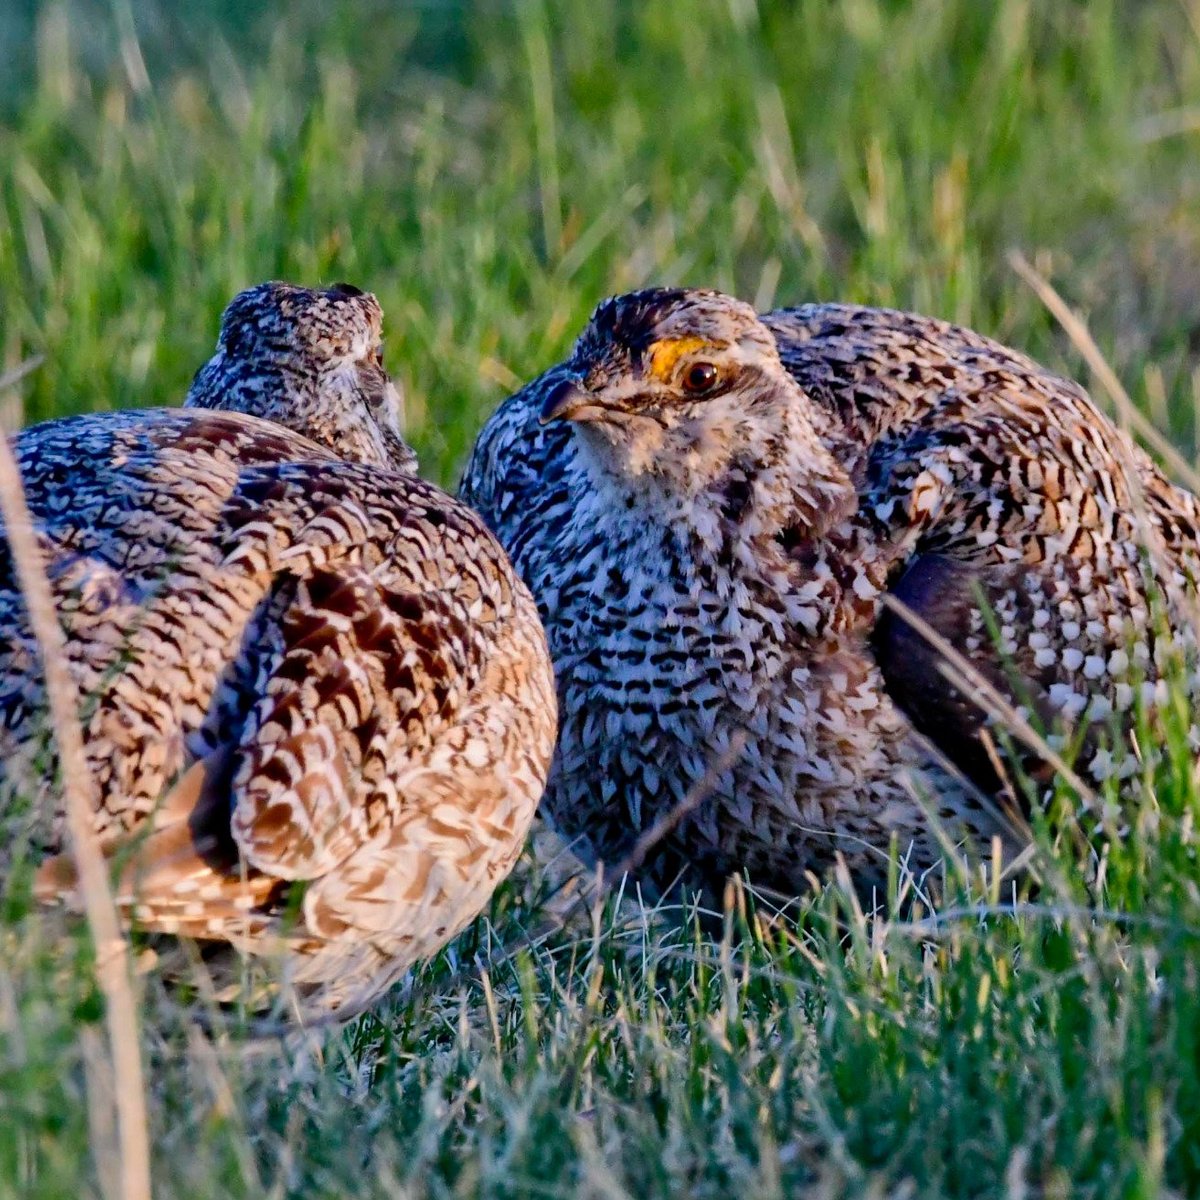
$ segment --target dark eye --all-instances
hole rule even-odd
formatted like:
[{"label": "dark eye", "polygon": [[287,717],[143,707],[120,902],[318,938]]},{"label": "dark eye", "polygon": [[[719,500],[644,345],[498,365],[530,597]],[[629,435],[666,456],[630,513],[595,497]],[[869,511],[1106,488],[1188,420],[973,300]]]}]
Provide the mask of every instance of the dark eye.
[{"label": "dark eye", "polygon": [[683,390],[692,395],[702,395],[710,391],[717,385],[719,378],[718,371],[713,364],[705,362],[696,362],[686,368],[682,380]]}]

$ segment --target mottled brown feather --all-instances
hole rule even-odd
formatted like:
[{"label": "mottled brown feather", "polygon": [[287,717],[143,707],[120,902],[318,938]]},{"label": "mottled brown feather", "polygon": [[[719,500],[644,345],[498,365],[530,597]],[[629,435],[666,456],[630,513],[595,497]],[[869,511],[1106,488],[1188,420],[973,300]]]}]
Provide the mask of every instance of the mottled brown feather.
[{"label": "mottled brown feather", "polygon": [[[553,683],[545,641],[532,600],[497,543],[469,510],[411,473],[413,458],[395,428],[399,400],[378,366],[378,305],[365,294],[264,285],[231,304],[217,356],[197,377],[186,409],[97,414],[36,425],[13,439],[67,640],[69,663],[82,697],[86,751],[99,791],[94,828],[118,868],[118,902],[142,929],[224,942],[256,955],[282,954],[284,973],[314,1008],[350,1010],[368,1001],[416,959],[441,945],[480,909],[519,851],[545,779],[554,733]],[[32,800],[51,812],[38,897],[74,902],[74,870],[65,854],[37,658],[19,590],[0,540],[0,793]]]}]

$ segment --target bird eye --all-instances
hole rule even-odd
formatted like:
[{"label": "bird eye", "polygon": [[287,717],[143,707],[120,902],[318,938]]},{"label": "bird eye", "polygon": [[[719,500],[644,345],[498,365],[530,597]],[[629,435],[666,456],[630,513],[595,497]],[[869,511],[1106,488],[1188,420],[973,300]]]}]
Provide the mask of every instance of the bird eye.
[{"label": "bird eye", "polygon": [[702,395],[710,391],[717,385],[719,377],[718,371],[713,364],[705,362],[698,362],[690,365],[685,372],[682,379],[682,385],[685,391],[692,395]]}]

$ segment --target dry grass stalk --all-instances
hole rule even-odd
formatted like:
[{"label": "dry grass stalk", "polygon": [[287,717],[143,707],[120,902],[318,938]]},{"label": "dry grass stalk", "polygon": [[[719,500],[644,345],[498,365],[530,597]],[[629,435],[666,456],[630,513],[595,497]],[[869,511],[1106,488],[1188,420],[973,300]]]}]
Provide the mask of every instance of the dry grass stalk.
[{"label": "dry grass stalk", "polygon": [[[50,719],[59,754],[68,832],[87,920],[95,946],[97,981],[105,999],[106,1021],[112,1061],[112,1088],[117,1116],[120,1194],[126,1200],[148,1200],[151,1196],[147,1123],[140,1039],[129,968],[129,954],[109,885],[107,867],[91,824],[95,805],[94,783],[86,763],[76,688],[67,665],[64,639],[26,502],[18,467],[7,437],[0,436],[0,509],[17,576],[42,657]],[[33,366],[27,363],[0,377],[0,394],[12,388]],[[104,1147],[94,1146],[99,1172],[105,1178]],[[89,1104],[105,1102],[89,1089]],[[93,1121],[92,1129],[104,1128],[101,1121]]]}]

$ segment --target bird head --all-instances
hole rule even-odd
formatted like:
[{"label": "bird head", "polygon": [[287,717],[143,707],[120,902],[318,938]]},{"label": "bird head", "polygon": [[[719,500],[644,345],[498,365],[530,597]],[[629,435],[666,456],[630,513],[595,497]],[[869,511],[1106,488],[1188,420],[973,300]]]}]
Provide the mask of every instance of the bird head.
[{"label": "bird head", "polygon": [[277,422],[329,448],[340,457],[414,472],[417,460],[402,436],[403,398],[382,363],[382,311],[375,296],[343,282],[321,291],[280,282],[267,282],[240,292],[223,312],[216,354],[196,374],[184,405],[246,413]]},{"label": "bird head", "polygon": [[783,367],[774,338],[750,305],[720,292],[689,289],[649,289],[605,300],[598,306],[564,366],[546,377],[539,419],[543,422],[570,421],[592,477],[650,498],[666,498],[675,513],[710,494],[723,501],[762,478],[792,493],[813,483],[817,491],[849,485],[812,428],[810,401]]}]

